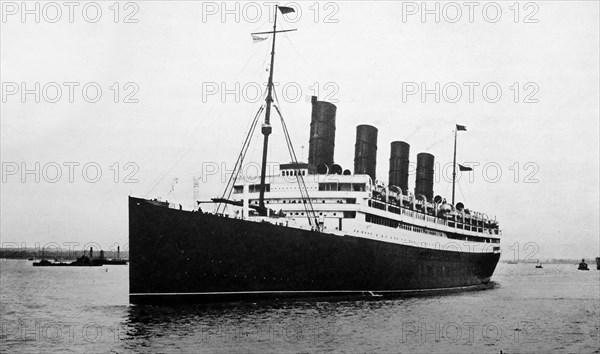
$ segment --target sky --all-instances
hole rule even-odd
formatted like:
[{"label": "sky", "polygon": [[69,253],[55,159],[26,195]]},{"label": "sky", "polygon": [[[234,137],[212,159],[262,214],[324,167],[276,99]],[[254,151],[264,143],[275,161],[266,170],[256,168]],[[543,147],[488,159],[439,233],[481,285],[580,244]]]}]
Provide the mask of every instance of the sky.
[{"label": "sky", "polygon": [[[297,153],[307,159],[311,105],[307,98],[314,94],[337,105],[335,162],[352,170],[356,125],[368,123],[379,128],[377,178],[387,180],[391,141],[402,140],[411,144],[411,162],[416,162],[416,153],[429,152],[437,158],[435,192],[450,200],[454,124],[466,125],[467,131],[458,134],[457,162],[474,167],[474,172],[461,174],[456,195],[469,208],[496,217],[502,228],[503,259],[581,258],[599,256],[600,179],[599,132],[599,2],[592,1],[478,2],[471,6],[461,2],[415,2],[372,1],[306,2],[288,3],[298,11],[278,18],[279,28],[298,30],[278,35],[274,71],[277,95]],[[253,43],[250,33],[272,29],[272,4],[267,2],[206,2],[192,1],[82,2],[72,8],[60,3],[3,1],[0,28],[0,79],[2,83],[0,140],[2,168],[0,224],[2,247],[45,245],[53,241],[62,247],[84,248],[92,242],[107,250],[117,244],[128,247],[127,195],[166,199],[186,205],[193,204],[193,177],[200,177],[200,199],[219,196],[235,162],[247,130],[259,106],[269,67],[270,40]],[[274,118],[269,154],[270,165],[289,162],[280,123]],[[248,151],[245,172],[255,172],[261,155],[261,137],[256,135]],[[414,175],[410,177],[409,187],[414,188]]]}]

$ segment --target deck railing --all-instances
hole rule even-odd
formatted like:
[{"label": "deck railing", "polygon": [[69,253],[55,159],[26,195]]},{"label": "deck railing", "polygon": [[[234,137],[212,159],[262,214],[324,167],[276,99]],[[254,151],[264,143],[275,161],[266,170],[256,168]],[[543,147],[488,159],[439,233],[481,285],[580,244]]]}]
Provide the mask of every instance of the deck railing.
[{"label": "deck railing", "polygon": [[496,228],[489,228],[479,225],[485,222],[482,220],[475,220],[476,225],[472,225],[472,223],[467,223],[456,220],[451,220],[445,219],[435,216],[431,216],[417,211],[409,210],[403,207],[390,204],[389,203],[371,199],[369,205],[374,208],[387,211],[395,214],[406,215],[411,218],[447,226],[456,229],[475,232],[482,234],[497,235],[501,234],[500,230]]}]

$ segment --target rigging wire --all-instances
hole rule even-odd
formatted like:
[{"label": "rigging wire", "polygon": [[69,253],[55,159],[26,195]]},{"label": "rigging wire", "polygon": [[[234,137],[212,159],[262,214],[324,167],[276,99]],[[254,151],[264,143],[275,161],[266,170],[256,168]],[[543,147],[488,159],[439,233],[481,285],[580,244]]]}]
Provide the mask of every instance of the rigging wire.
[{"label": "rigging wire", "polygon": [[[222,199],[230,199],[233,188],[233,184],[230,187],[230,183],[235,183],[241,172],[243,167],[243,161],[248,157],[248,148],[252,145],[252,149],[250,152],[250,157],[255,156],[255,152],[258,144],[252,144],[249,140],[247,144],[245,140],[240,148],[240,156],[243,152],[242,160],[238,156],[238,160],[232,172],[232,174],[223,192]],[[247,127],[247,131],[246,140],[253,138],[256,126],[258,122],[257,120],[264,110],[265,104],[263,103],[258,113],[250,124],[250,128]],[[266,49],[262,64],[256,69],[255,76],[259,76],[259,81],[262,82],[265,75],[264,69],[268,59],[270,52]],[[267,94],[267,86],[263,90],[259,101],[265,101]],[[216,211],[218,213],[222,204],[223,204],[223,212],[225,212],[228,206],[226,203],[218,203]]]},{"label": "rigging wire", "polygon": [[263,23],[254,28],[255,29],[251,32],[259,32],[260,29],[264,27],[263,26],[267,23],[271,24],[270,23],[270,18],[269,16],[262,22]]},{"label": "rigging wire", "polygon": [[[319,225],[314,208],[312,204],[304,178],[301,173],[296,174],[299,189],[303,200],[303,205],[307,215],[308,220],[311,227],[313,226],[312,219],[314,219],[316,229],[319,230]],[[292,144],[288,129],[282,114],[279,108],[279,102],[276,91],[274,95],[276,104],[274,106],[279,117],[281,122],[282,128],[290,156],[294,164],[298,164],[298,159]]]},{"label": "rigging wire", "polygon": [[[318,229],[319,228],[317,219],[312,202],[308,193],[308,190],[303,177],[301,173],[297,173],[296,175],[299,188],[303,201],[303,205],[306,212],[308,220],[310,225],[313,226],[312,221],[310,220],[314,219],[315,224],[314,226]],[[298,160],[292,145],[288,130],[282,115],[279,109],[278,105],[274,105],[275,108],[280,118],[289,153],[293,163],[298,165]]]},{"label": "rigging wire", "polygon": [[462,190],[462,188],[460,184],[460,181],[457,181],[456,185],[457,184],[459,188],[459,190],[463,199],[463,204],[467,204],[467,201],[465,196]]},{"label": "rigging wire", "polygon": [[446,184],[446,187],[443,195],[447,195],[446,196],[448,195],[451,184]]},{"label": "rigging wire", "polygon": [[[305,65],[300,65],[299,67],[303,72],[305,76],[303,77],[308,78],[310,78],[310,72],[314,73],[315,71],[316,70],[307,71],[306,67],[310,68],[311,69],[315,69],[314,64],[309,63],[302,54],[297,48],[294,44],[287,32],[284,32],[283,35],[290,45],[295,52],[297,56],[298,57],[303,61]],[[286,30],[285,26],[282,24],[280,25],[282,30]]]},{"label": "rigging wire", "polygon": [[[259,102],[265,101],[267,93],[266,89],[265,91],[264,89],[260,97]],[[254,125],[254,120],[250,121],[249,121],[245,131],[247,132],[249,128],[253,123]],[[244,146],[245,142],[243,142],[240,147],[240,149]],[[262,105],[264,106],[264,102]]]},{"label": "rigging wire", "polygon": [[426,151],[431,149],[441,143],[446,143],[450,141],[452,141],[448,136],[444,136],[437,138],[438,134],[436,134],[432,137],[435,139],[436,137],[437,139],[427,147],[425,149]]},{"label": "rigging wire", "polygon": [[[202,119],[200,124],[190,131],[190,133],[183,139],[184,143],[178,154],[179,155],[175,160],[175,161],[157,181],[157,182],[153,184],[151,188],[144,194],[146,198],[171,172],[192,150],[193,146],[188,146],[187,149],[185,147],[190,139],[195,135],[200,128],[204,127],[205,124],[211,120],[209,119]],[[240,71],[235,76],[234,80],[235,82],[244,71],[248,65],[254,58],[261,48],[259,46],[251,56],[246,62]],[[215,102],[211,107],[205,117],[209,117],[212,113],[218,102]],[[264,60],[262,65],[264,67]]]},{"label": "rigging wire", "polygon": [[[288,41],[291,46],[298,56],[304,63],[308,67],[312,69],[313,65],[309,64],[302,54],[301,53],[295,46],[287,34],[288,33],[284,33],[284,36]],[[304,65],[301,65],[300,68],[304,73],[306,78],[310,78],[310,74],[307,70]]]},{"label": "rigging wire", "polygon": [[[242,148],[239,154],[232,173],[224,190],[221,199],[229,199],[233,190],[234,184],[238,177],[242,169],[242,165],[248,148],[253,136],[260,117],[264,109],[264,104],[260,106],[260,107],[256,114],[249,130],[244,141]],[[216,211],[218,213],[223,203],[218,203]],[[223,209],[223,213],[225,211],[226,203]]]}]

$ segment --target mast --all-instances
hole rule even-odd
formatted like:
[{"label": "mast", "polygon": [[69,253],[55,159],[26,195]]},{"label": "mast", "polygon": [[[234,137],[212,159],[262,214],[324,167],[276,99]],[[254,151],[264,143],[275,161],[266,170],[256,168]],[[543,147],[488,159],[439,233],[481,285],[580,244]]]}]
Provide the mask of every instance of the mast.
[{"label": "mast", "polygon": [[455,126],[454,153],[453,164],[453,170],[452,191],[452,204],[454,207],[455,199],[455,193],[456,173],[456,162],[457,140],[457,135],[458,131],[467,131],[466,126],[457,124]]},{"label": "mast", "polygon": [[458,129],[455,129],[454,149],[453,168],[452,188],[452,203],[453,207],[455,203],[455,190],[456,170],[456,160],[457,140],[457,133]]},{"label": "mast", "polygon": [[272,128],[270,122],[271,107],[273,100],[272,95],[275,51],[276,35],[278,33],[295,31],[295,29],[278,31],[276,31],[278,10],[282,11],[282,15],[290,12],[294,12],[293,8],[285,7],[280,7],[275,4],[275,12],[274,23],[272,32],[259,32],[253,33],[253,35],[262,34],[273,34],[272,45],[271,58],[269,71],[268,92],[266,99],[265,119],[261,129],[263,136],[264,134],[261,174],[261,178],[259,200],[259,206],[261,211],[265,211],[264,202],[264,196],[266,188],[265,183],[269,136],[272,132]]},{"label": "mast", "polygon": [[268,93],[266,99],[266,110],[264,123],[262,126],[261,130],[264,137],[263,144],[263,148],[261,172],[261,176],[259,200],[259,208],[264,211],[264,196],[266,187],[265,185],[268,144],[269,136],[272,132],[272,128],[270,124],[270,118],[272,98],[273,75],[274,69],[274,62],[275,48],[277,17],[278,5],[275,5],[275,13],[273,29],[272,49],[271,54],[270,69],[268,84]]}]

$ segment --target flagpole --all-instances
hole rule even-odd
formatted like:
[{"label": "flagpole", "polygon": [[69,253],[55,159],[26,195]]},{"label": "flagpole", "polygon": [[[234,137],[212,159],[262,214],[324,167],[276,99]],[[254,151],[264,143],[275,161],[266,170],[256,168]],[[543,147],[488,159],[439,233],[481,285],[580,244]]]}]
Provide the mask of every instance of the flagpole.
[{"label": "flagpole", "polygon": [[453,166],[453,170],[452,189],[452,203],[453,207],[455,203],[455,190],[456,170],[456,160],[457,140],[457,134],[458,128],[455,128],[454,150]]},{"label": "flagpole", "polygon": [[271,54],[270,69],[268,84],[268,93],[266,99],[266,104],[265,119],[261,131],[264,136],[263,145],[263,150],[261,172],[261,177],[259,201],[260,210],[265,211],[264,201],[266,170],[267,161],[268,145],[269,136],[272,132],[272,128],[270,124],[270,118],[272,98],[273,75],[274,67],[275,44],[276,34],[276,28],[278,5],[275,5],[275,15],[273,29],[272,50]]}]

